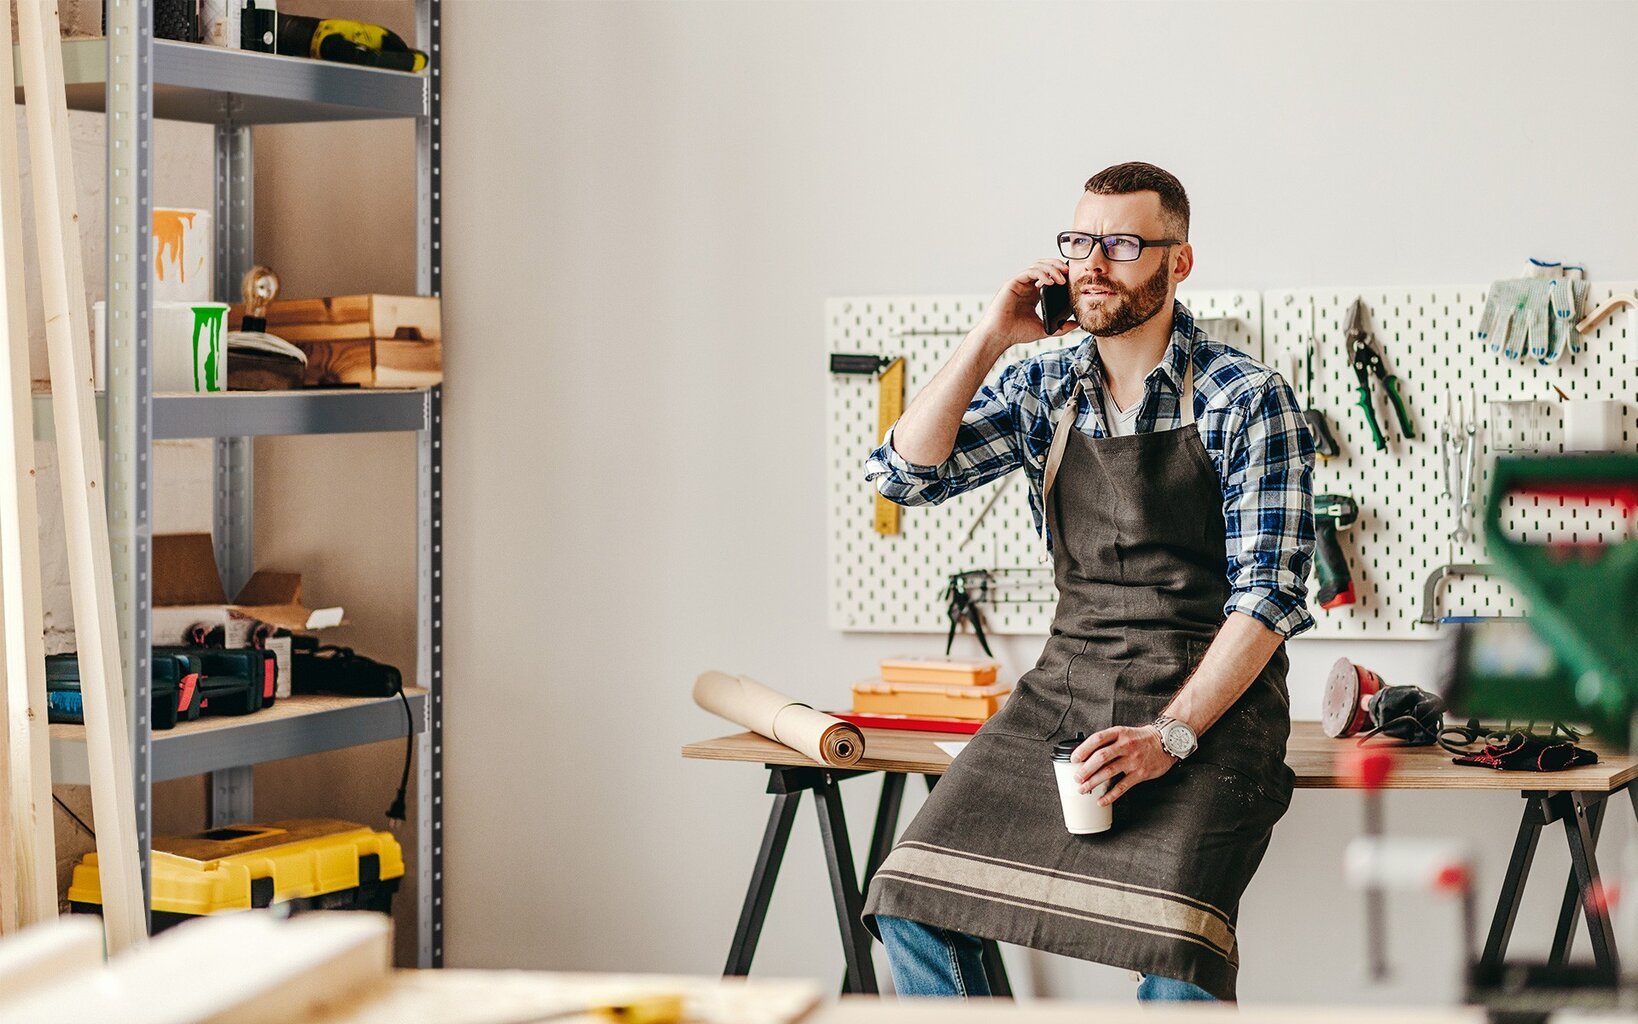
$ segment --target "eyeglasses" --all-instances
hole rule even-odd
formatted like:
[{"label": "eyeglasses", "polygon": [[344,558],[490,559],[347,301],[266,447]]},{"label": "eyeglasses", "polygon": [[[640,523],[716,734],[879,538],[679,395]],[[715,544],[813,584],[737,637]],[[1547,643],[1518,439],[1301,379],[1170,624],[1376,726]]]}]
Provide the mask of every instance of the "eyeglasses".
[{"label": "eyeglasses", "polygon": [[1084,260],[1091,256],[1094,245],[1101,244],[1106,257],[1112,261],[1128,262],[1139,259],[1146,248],[1183,244],[1181,240],[1170,239],[1148,240],[1133,234],[1113,234],[1099,235],[1070,231],[1060,233],[1057,237],[1059,251],[1064,258],[1070,260]]}]

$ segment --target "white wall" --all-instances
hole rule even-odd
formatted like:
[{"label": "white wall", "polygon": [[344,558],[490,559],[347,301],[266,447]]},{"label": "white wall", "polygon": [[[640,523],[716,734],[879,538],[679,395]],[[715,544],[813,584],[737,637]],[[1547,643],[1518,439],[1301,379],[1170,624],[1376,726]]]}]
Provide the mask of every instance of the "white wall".
[{"label": "white wall", "polygon": [[[671,4],[450,2],[445,5],[445,233],[447,334],[447,936],[454,965],[720,971],[768,807],[758,767],[681,761],[681,744],[731,730],[691,705],[688,686],[708,666],[747,673],[822,705],[839,705],[880,655],[936,645],[934,638],[836,634],[825,626],[822,301],[835,295],[987,293],[1048,248],[1091,172],[1133,158],[1173,170],[1191,191],[1197,288],[1476,283],[1514,274],[1528,255],[1574,258],[1605,280],[1636,276],[1638,140],[1619,118],[1638,81],[1630,55],[1638,8],[1627,4],[1457,3]],[[1361,821],[1357,794],[1300,792],[1242,909],[1243,997],[1247,1002],[1452,998],[1456,911],[1409,897],[1391,904],[1394,981],[1384,992],[1364,983],[1361,900],[1339,887],[1340,850]],[[839,979],[842,964],[812,813],[803,809],[756,964],[759,973]],[[1495,892],[1520,807],[1517,798],[1410,793],[1388,800],[1391,829],[1484,840],[1482,891]],[[1400,682],[1427,682],[1433,650],[1413,643],[1294,643],[1291,682],[1299,716],[1315,717],[1323,671],[1344,652]],[[1123,972],[1008,950],[1018,986],[1047,995],[1129,999]],[[1561,833],[1545,839],[1515,949],[1543,952],[1567,866]],[[862,843],[877,784],[860,780],[844,787]],[[1632,844],[1633,818],[1619,806],[1605,837],[1606,865]],[[1009,637],[1001,652],[1014,672],[1032,664],[1040,639]]]}]

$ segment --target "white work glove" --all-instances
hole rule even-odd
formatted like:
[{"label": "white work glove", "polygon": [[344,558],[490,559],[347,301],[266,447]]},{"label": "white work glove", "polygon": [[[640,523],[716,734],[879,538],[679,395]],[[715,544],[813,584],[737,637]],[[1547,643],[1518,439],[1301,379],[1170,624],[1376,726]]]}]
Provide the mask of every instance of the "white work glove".
[{"label": "white work glove", "polygon": [[1532,259],[1529,276],[1495,282],[1490,289],[1477,331],[1478,339],[1507,359],[1519,359],[1527,354],[1544,363],[1557,361],[1565,352],[1580,352],[1580,337],[1574,326],[1580,318],[1588,286],[1581,269]]}]

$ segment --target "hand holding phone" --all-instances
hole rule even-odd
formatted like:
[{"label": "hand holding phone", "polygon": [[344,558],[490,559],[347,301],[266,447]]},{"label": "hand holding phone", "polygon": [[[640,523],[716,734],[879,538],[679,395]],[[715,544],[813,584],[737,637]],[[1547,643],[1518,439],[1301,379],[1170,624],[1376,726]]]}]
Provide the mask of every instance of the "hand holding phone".
[{"label": "hand holding phone", "polygon": [[1039,306],[1039,315],[1048,337],[1055,335],[1072,318],[1073,310],[1068,284],[1050,284],[1040,289],[1041,299]]}]

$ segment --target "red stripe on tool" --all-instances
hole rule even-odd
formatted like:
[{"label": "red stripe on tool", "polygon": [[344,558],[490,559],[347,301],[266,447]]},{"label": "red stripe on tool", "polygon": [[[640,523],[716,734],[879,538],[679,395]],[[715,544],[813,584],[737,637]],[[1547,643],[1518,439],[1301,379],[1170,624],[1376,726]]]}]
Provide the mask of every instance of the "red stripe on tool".
[{"label": "red stripe on tool", "polygon": [[1355,586],[1351,580],[1348,585],[1335,597],[1329,601],[1321,603],[1321,607],[1327,610],[1345,605],[1351,605],[1355,603]]},{"label": "red stripe on tool", "polygon": [[198,679],[198,673],[190,673],[182,676],[180,684],[179,711],[187,711],[191,705]]}]

